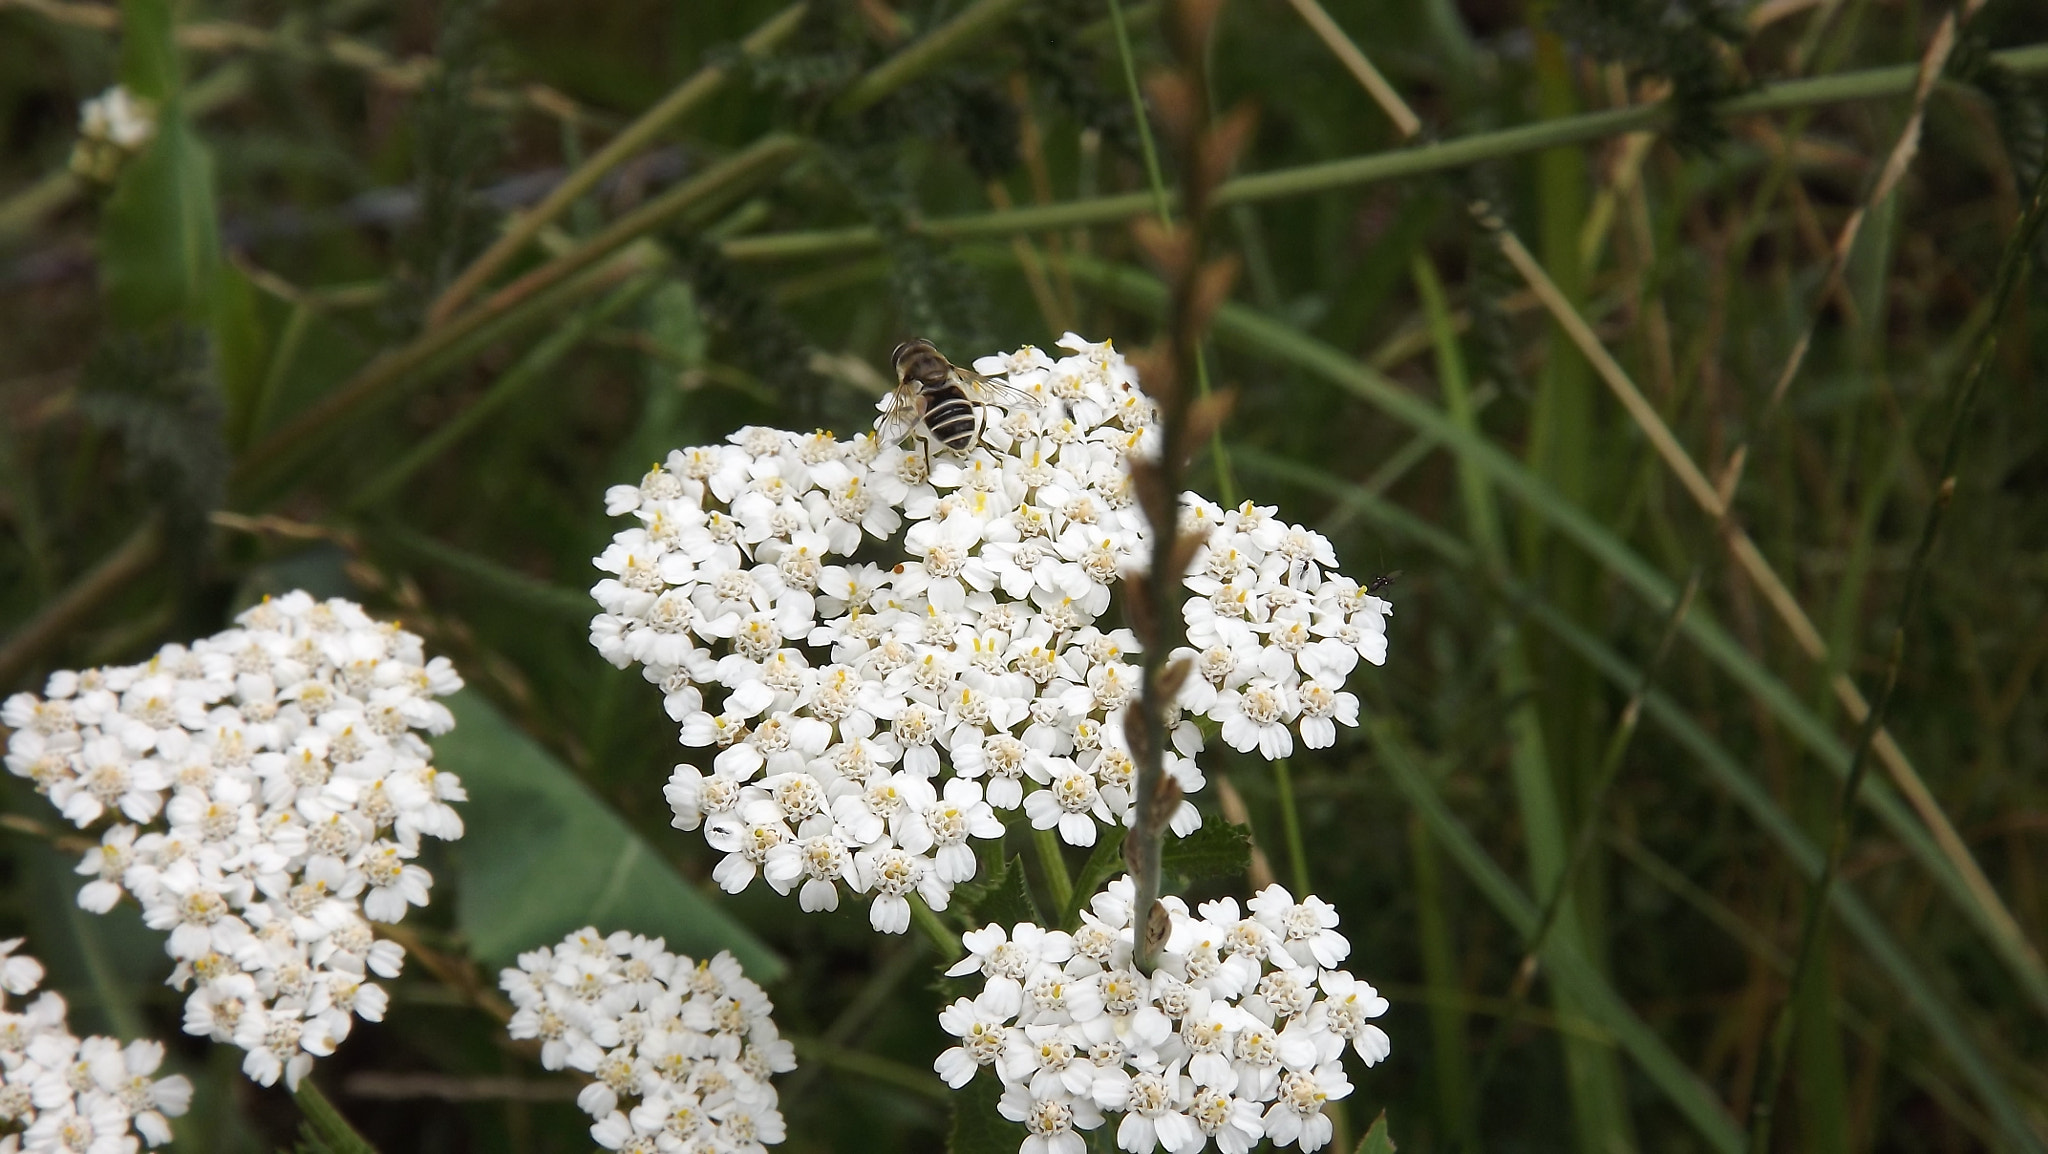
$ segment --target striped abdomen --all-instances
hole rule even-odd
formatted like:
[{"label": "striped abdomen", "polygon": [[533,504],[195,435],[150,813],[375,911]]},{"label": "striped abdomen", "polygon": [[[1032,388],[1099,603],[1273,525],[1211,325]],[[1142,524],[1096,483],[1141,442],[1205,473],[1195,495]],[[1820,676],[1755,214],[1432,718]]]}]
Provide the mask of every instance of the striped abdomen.
[{"label": "striped abdomen", "polygon": [[965,452],[972,446],[978,420],[975,405],[969,401],[960,387],[950,380],[941,383],[924,385],[924,424],[932,436],[956,452]]}]

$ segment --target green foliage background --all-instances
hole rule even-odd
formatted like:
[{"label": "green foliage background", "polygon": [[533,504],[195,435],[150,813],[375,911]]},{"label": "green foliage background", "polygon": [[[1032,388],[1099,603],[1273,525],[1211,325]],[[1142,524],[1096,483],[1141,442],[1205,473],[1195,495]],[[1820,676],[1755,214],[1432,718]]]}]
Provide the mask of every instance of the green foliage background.
[{"label": "green foliage background", "polygon": [[[2043,161],[2047,27],[2034,0],[1995,0],[1964,22],[1902,183],[1871,204],[1947,6],[1916,1],[1332,0],[1326,8],[1421,116],[1423,142],[1408,142],[1287,0],[1229,0],[1209,52],[1216,108],[1255,103],[1260,126],[1210,227],[1244,269],[1211,334],[1210,375],[1240,400],[1198,486],[1323,528],[1354,576],[1396,572],[1391,661],[1356,676],[1367,724],[1274,772],[1211,743],[1273,871],[1338,903],[1359,972],[1390,996],[1394,1053],[1340,1109],[1344,1149],[1739,1150],[1780,1006],[1797,1010],[1776,1146],[1810,1151],[2040,1149],[2048,1140],[2048,783],[2048,414],[2036,344],[2048,334],[2048,298],[2028,275],[1998,314],[1993,279]],[[659,788],[679,752],[654,692],[587,646],[589,561],[611,534],[600,495],[673,447],[716,440],[741,423],[862,429],[890,346],[923,334],[959,360],[1075,330],[1137,349],[1153,337],[1163,300],[1126,227],[1154,206],[1126,76],[1166,61],[1158,4],[1130,4],[1127,62],[1105,0],[814,0],[770,47],[740,42],[781,10],[758,1],[0,0],[0,692],[209,632],[266,590],[347,594],[423,633],[471,682],[439,757],[472,787],[468,837],[432,862],[438,886],[391,1014],[318,1068],[328,1098],[383,1152],[587,1150],[573,1086],[506,1044],[480,993],[515,953],[590,921],[663,933],[678,950],[734,949],[770,987],[804,1067],[782,1081],[792,1150],[1008,1149],[1021,1134],[936,1082],[934,946],[710,886],[702,839],[667,829]],[[85,917],[47,806],[10,778],[0,848],[0,930],[29,934],[81,1028],[168,1038],[201,1091],[180,1151],[268,1151],[293,1143],[299,1114],[180,1032],[159,944],[131,912]],[[1707,516],[1467,203],[1485,200],[1711,479],[1744,462],[1729,523]],[[702,68],[718,78],[447,317],[431,306],[512,217]],[[1874,757],[1814,966],[1787,991],[1801,921],[1859,739],[1831,678],[1878,697],[1895,626],[1905,643],[1888,724],[1900,756]],[[77,103],[119,80],[157,104],[160,134],[109,189],[69,174]],[[1960,371],[1989,327],[1998,351],[1960,436],[1953,502],[1914,613],[1898,620],[1914,546],[1935,503]],[[976,902],[991,916],[1049,907],[1041,873],[1017,833]],[[1180,860],[1189,894],[1243,893],[1242,849],[1225,837]],[[1515,970],[1575,842],[1590,843],[1525,1000]],[[1789,600],[1736,560],[1739,524]],[[1812,350],[1779,405],[1773,387],[1810,324]],[[1829,251],[1856,211],[1863,224],[1835,277]],[[1615,742],[1650,663],[1640,729]]]}]

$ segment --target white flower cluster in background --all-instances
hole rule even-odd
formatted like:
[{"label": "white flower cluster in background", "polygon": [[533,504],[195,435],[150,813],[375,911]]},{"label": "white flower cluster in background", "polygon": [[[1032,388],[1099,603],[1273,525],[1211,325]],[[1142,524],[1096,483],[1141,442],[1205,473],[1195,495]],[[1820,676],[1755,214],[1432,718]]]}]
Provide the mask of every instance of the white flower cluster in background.
[{"label": "white flower cluster in background", "polygon": [[[698,830],[726,856],[713,875],[731,893],[760,877],[810,910],[836,909],[842,889],[872,895],[871,924],[890,933],[907,929],[911,893],[938,909],[977,866],[969,839],[1000,836],[999,810],[1017,810],[1072,845],[1093,845],[1100,826],[1130,820],[1134,771],[1122,720],[1141,684],[1132,633],[1105,620],[1117,581],[1148,563],[1148,530],[1134,499],[1127,457],[1152,452],[1154,408],[1120,353],[1067,334],[1058,361],[1031,347],[974,364],[1032,399],[985,406],[980,443],[965,455],[835,436],[746,427],[721,444],[674,451],[639,482],[607,493],[608,512],[634,518],[599,559],[591,640],[605,658],[659,685],[685,745],[704,750],[710,765],[679,765],[666,790],[677,828]],[[1357,659],[1384,660],[1384,603],[1333,572],[1330,543],[1251,504],[1226,512],[1190,496],[1185,515],[1214,533],[1189,578],[1190,676],[1184,706],[1218,721],[1231,745],[1277,757],[1291,747],[1290,724],[1311,747],[1330,744],[1336,723],[1356,724],[1357,701],[1340,686]],[[1189,794],[1202,787],[1200,730],[1187,719],[1175,725],[1166,769]],[[1199,827],[1199,814],[1185,801],[1171,822],[1178,835]]]},{"label": "white flower cluster in background", "polygon": [[1028,1129],[1021,1154],[1081,1154],[1087,1147],[1081,1133],[1120,1113],[1115,1139],[1122,1151],[1190,1154],[1213,1144],[1225,1154],[1244,1154],[1264,1138],[1281,1148],[1320,1149],[1334,1129],[1323,1107],[1352,1091],[1339,1059],[1348,1044],[1370,1067],[1389,1055],[1389,1038],[1371,1022],[1389,1006],[1373,987],[1337,967],[1350,952],[1333,907],[1312,895],[1298,902],[1280,885],[1266,887],[1241,912],[1234,898],[1205,903],[1194,916],[1177,897],[1162,898],[1173,924],[1156,968],[1149,978],[1132,968],[1131,882],[1125,877],[1095,897],[1077,932],[1048,931],[1026,922],[1006,930],[994,924],[963,936],[969,954],[947,972],[954,977],[979,974],[986,984],[974,999],[961,998],[940,1014],[940,1025],[960,1041],[935,1061],[939,1075],[958,1089],[987,1067],[1004,1087],[999,1110]]},{"label": "white flower cluster in background", "polygon": [[437,699],[463,684],[445,658],[425,659],[420,638],[372,618],[354,603],[296,592],[255,606],[237,618],[237,627],[186,646],[170,644],[144,664],[54,674],[43,697],[16,694],[0,712],[11,733],[6,762],[82,829],[108,816],[115,820],[77,870],[92,879],[77,896],[82,908],[105,913],[127,893],[140,903],[147,925],[168,932],[167,952],[177,963],[168,983],[189,992],[184,1029],[245,1049],[244,1073],[267,1086],[283,1075],[292,1087],[347,1035],[354,1018],[381,1020],[388,997],[368,976],[396,977],[404,950],[373,935],[370,921],[397,922],[410,906],[427,904],[432,878],[415,860],[423,837],[458,839],[464,826],[450,803],[465,799],[457,777],[434,769],[425,735],[447,732],[454,718]]},{"label": "white flower cluster in background", "polygon": [[668,952],[662,939],[584,928],[555,945],[519,955],[519,967],[503,969],[500,982],[517,1009],[508,1026],[513,1039],[539,1039],[546,1069],[575,1068],[593,1077],[576,1101],[596,1121],[590,1133],[602,1147],[630,1154],[683,1151],[753,1154],[784,1139],[785,1129],[771,1075],[795,1069],[794,1048],[777,1034],[768,998],[726,951],[702,962]]},{"label": "white flower cluster in background", "polygon": [[111,1037],[78,1038],[69,1031],[65,1001],[54,992],[45,992],[21,1009],[9,1005],[8,996],[23,997],[33,992],[43,979],[43,968],[34,958],[15,954],[23,939],[0,941],[0,1154],[47,1151],[69,1154],[133,1154],[143,1142],[155,1148],[173,1137],[168,1119],[185,1114],[190,1104],[193,1086],[183,1075],[154,1078],[165,1052],[161,1043],[140,1039],[125,1046]]},{"label": "white flower cluster in background", "polygon": [[101,184],[112,184],[128,158],[141,152],[153,138],[157,129],[155,109],[150,102],[117,85],[98,96],[83,102],[80,107],[80,134],[70,159],[70,166],[76,175]]}]

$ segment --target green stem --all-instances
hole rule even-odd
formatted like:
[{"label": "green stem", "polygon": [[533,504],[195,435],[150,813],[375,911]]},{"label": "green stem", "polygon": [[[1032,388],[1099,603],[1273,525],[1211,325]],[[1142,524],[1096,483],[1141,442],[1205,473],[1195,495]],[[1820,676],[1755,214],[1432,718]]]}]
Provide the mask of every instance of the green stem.
[{"label": "green stem", "polygon": [[1062,845],[1055,828],[1033,829],[1033,840],[1053,910],[1066,911],[1073,902],[1074,892],[1073,881],[1064,858]]},{"label": "green stem", "polygon": [[[534,209],[516,218],[509,229],[448,286],[428,311],[428,327],[438,326],[549,224],[595,187],[601,179],[722,88],[736,68],[732,63],[715,63],[704,66],[645,112],[557,185]],[[741,41],[741,58],[748,60],[762,57],[796,30],[809,8],[805,2],[791,4]]]},{"label": "green stem", "polygon": [[951,55],[991,32],[1023,5],[1024,0],[979,0],[875,68],[841,96],[831,109],[836,116],[847,117],[861,112],[946,60]]},{"label": "green stem", "polygon": [[306,1129],[332,1154],[377,1154],[375,1148],[357,1132],[322,1093],[313,1079],[307,1076],[291,1094],[302,1115]]},{"label": "green stem", "polygon": [[1304,900],[1310,891],[1307,861],[1298,810],[1292,785],[1290,768],[1287,758],[1279,758],[1272,763],[1275,785],[1282,816],[1284,832],[1289,854],[1291,879],[1297,900]]},{"label": "green stem", "polygon": [[913,921],[933,944],[944,962],[950,964],[962,955],[963,949],[959,936],[947,927],[919,895],[912,893],[906,895]]},{"label": "green stem", "polygon": [[379,356],[284,427],[255,445],[237,464],[229,487],[240,490],[311,440],[324,435],[402,382],[417,378],[430,366],[495,323],[580,281],[581,275],[636,240],[691,212],[720,204],[779,172],[804,148],[801,139],[784,134],[769,134],[742,151],[628,213],[589,241],[534,270],[482,303],[402,347]]},{"label": "green stem", "polygon": [[[1437,172],[1564,145],[1588,142],[1631,132],[1660,130],[1669,120],[1668,108],[1661,103],[1579,114],[1439,142],[1234,178],[1216,189],[1211,201],[1217,207],[1304,195]],[[1151,192],[1136,192],[1046,205],[925,220],[917,230],[936,239],[960,240],[1119,222],[1160,210]],[[1812,106],[1893,96],[1912,91],[1916,66],[1902,65],[1769,85],[1721,104],[1721,117],[1756,115]],[[731,260],[758,260],[825,255],[879,248],[881,236],[871,225],[837,229],[769,234],[726,241],[721,250]],[[2048,43],[1993,53],[1991,59],[2018,75],[2048,73]]]},{"label": "green stem", "polygon": [[[398,524],[373,524],[367,532],[373,542],[442,568],[525,609],[571,624],[586,623],[591,614],[588,594],[549,583]],[[539,627],[539,623],[529,620],[529,627]]]},{"label": "green stem", "polygon": [[547,336],[498,379],[478,401],[444,424],[368,484],[347,505],[348,512],[359,512],[383,502],[399,490],[413,475],[452,448],[584,340],[596,328],[646,295],[656,284],[654,277],[643,276],[621,287],[608,298]]},{"label": "green stem", "polygon": [[1120,0],[1109,0],[1111,19],[1129,99],[1131,103],[1152,196],[1154,209],[1162,224],[1171,224],[1170,195],[1165,185],[1163,175],[1136,71],[1134,56]]},{"label": "green stem", "polygon": [[864,1050],[859,1050],[822,1038],[792,1036],[790,1040],[798,1056],[806,1062],[852,1074],[905,1090],[923,1097],[945,1102],[952,1101],[953,1092],[928,1069],[918,1069]]}]

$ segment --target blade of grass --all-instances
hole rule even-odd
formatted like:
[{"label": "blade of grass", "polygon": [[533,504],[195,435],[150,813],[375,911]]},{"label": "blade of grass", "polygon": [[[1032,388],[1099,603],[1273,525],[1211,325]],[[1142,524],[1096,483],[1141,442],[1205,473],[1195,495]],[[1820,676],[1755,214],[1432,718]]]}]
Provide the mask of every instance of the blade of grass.
[{"label": "blade of grass", "polygon": [[431,329],[443,323],[544,228],[588,193],[600,180],[721,89],[727,80],[746,63],[766,55],[796,30],[807,13],[809,5],[801,0],[783,9],[741,40],[739,59],[709,62],[642,114],[560,182],[535,208],[516,217],[502,236],[477,257],[435,300],[427,312],[426,326]]},{"label": "blade of grass", "polygon": [[[1555,937],[1545,946],[1544,959],[1556,987],[1570,991],[1570,1000],[1587,1017],[1612,1032],[1616,1042],[1714,1150],[1730,1154],[1742,1148],[1742,1133],[1711,1091],[1622,1000],[1567,938]],[[1452,858],[1516,933],[1527,939],[1534,930],[1539,913],[1534,903],[1498,866],[1462,822],[1453,815],[1422,768],[1407,741],[1385,717],[1374,716],[1362,722],[1378,762]]]},{"label": "blade of grass", "polygon": [[983,37],[992,34],[1000,24],[1022,7],[1025,0],[978,0],[876,67],[839,97],[831,109],[835,116],[848,117],[863,111]]},{"label": "blade of grass", "polygon": [[[1922,973],[1877,915],[1849,885],[1833,888],[1828,899],[1838,917],[1950,1057],[2013,1149],[2048,1150],[2031,1130],[2027,1116],[1974,1039],[1974,1028],[1943,1000],[1938,984]],[[1818,877],[1823,853],[1752,775],[1750,764],[1727,750],[1666,693],[1654,689],[1644,696],[1644,714],[1694,758],[1711,782],[1734,799],[1805,877]],[[1451,564],[1491,580],[1478,552],[1471,545],[1385,499],[1359,492],[1359,487],[1288,460],[1247,452],[1245,462],[1274,475],[1349,497],[1381,529],[1424,546]],[[1511,581],[1501,586],[1502,593],[1534,624],[1552,634],[1617,687],[1638,683],[1641,673],[1598,638],[1528,590]]]},{"label": "blade of grass", "polygon": [[[1302,367],[1416,429],[1429,432],[1461,459],[1470,459],[1492,484],[1553,525],[1658,611],[1667,611],[1676,598],[1676,585],[1585,511],[1566,501],[1500,447],[1457,426],[1446,414],[1338,349],[1240,305],[1227,304],[1218,309],[1212,329],[1220,340],[1254,354]],[[1958,873],[1951,855],[1937,844],[1922,823],[1883,781],[1867,781],[1860,796],[2000,955],[2005,965],[2039,1004],[2048,1007],[2048,971],[2023,937],[2016,937],[1981,897],[1981,890]],[[1684,634],[1719,669],[1760,702],[1831,772],[1846,777],[1850,749],[1780,681],[1706,613],[1697,611],[1686,618]],[[1157,309],[1163,293],[1157,281],[1133,269],[1078,257],[1071,263],[1075,276],[1136,307]]]},{"label": "blade of grass", "polygon": [[[1980,331],[1958,387],[1939,469],[1937,494],[1926,515],[1907,571],[1880,690],[1862,725],[1849,769],[1831,818],[1828,850],[1808,900],[1794,963],[1792,985],[1795,992],[1819,953],[1817,948],[1829,891],[1835,886],[1857,814],[1856,794],[1897,685],[1904,655],[1905,636],[1926,583],[1935,543],[1954,495],[1962,441],[1982,383],[1998,350],[1999,327],[1993,322]],[[1758,1067],[1758,1080],[1751,1097],[1750,1148],[1753,1154],[1769,1154],[1775,1101],[1788,1059],[1791,1037],[1800,1019],[1798,1001],[1783,1006],[1771,1035],[1768,1061]],[[2031,264],[2032,244],[2048,214],[2048,166],[2044,166],[2022,218],[2009,241],[2000,271],[2017,280],[2017,271]],[[1952,32],[1953,14],[1944,27]]]},{"label": "blade of grass", "polygon": [[[1587,942],[1575,903],[1559,886],[1567,865],[1567,834],[1550,752],[1549,724],[1541,712],[1528,642],[1512,622],[1501,620],[1495,624],[1493,647],[1498,656],[1497,691],[1509,709],[1506,728],[1511,743],[1509,765],[1528,855],[1532,891],[1556,893],[1562,940],[1582,950]],[[1587,1039],[1563,1038],[1580,1140],[1597,1146],[1628,1126],[1612,1084],[1618,1077],[1611,1050]],[[1475,414],[1469,385],[1441,285],[1427,259],[1417,256],[1411,268],[1435,347],[1438,377],[1449,421],[1467,435],[1476,436]],[[1485,566],[1504,578],[1510,570],[1507,544],[1494,496],[1477,471],[1462,458],[1458,460],[1459,489],[1468,531]],[[1552,992],[1560,1013],[1586,1012],[1567,985],[1553,983]],[[1466,1149],[1478,1146],[1480,1117],[1469,1111],[1461,1136]]]},{"label": "blade of grass", "polygon": [[[1669,109],[1661,103],[1587,113],[1411,147],[1238,177],[1224,183],[1214,195],[1215,206],[1305,195],[1460,168],[1474,164],[1631,132],[1660,130],[1669,120]],[[918,231],[938,239],[965,240],[1125,221],[1159,210],[1150,192],[1134,192],[1000,212],[969,214],[923,220]],[[1914,65],[1900,65],[1764,86],[1719,106],[1722,117],[1764,114],[1817,105],[1888,97],[1911,92],[1918,73]],[[729,260],[755,260],[827,255],[877,248],[882,237],[871,225],[767,234],[725,241],[721,250]],[[1990,53],[1999,65],[2025,77],[2048,72],[2048,43]]]},{"label": "blade of grass", "polygon": [[[1512,977],[1509,999],[1517,1004],[1526,1001],[1535,979],[1542,949],[1602,827],[1602,815],[1640,718],[1643,699],[1697,593],[1700,575],[1695,570],[1671,614],[1633,692],[1616,723],[1604,753],[1595,784],[1566,865],[1552,889]],[[1480,1063],[1473,1090],[1475,1100],[1484,1100],[1486,1088],[1504,1050],[1507,1030],[1502,1026],[1495,1029]]]},{"label": "blade of grass", "polygon": [[1418,813],[1411,811],[1407,825],[1416,887],[1417,931],[1428,1001],[1439,1142],[1445,1146],[1465,1129],[1472,1074],[1469,1061],[1466,1014],[1459,1003],[1466,992],[1459,978],[1447,911],[1449,899],[1442,875],[1439,850],[1428,826]]},{"label": "blade of grass", "polygon": [[[1609,847],[1655,883],[1684,902],[1710,923],[1782,976],[1791,975],[1792,959],[1763,933],[1654,852],[1610,827],[1604,834]],[[1992,1123],[1946,1076],[1905,1047],[1890,1046],[1883,1056],[1975,1137],[1986,1149],[1997,1148],[2002,1138]],[[1839,1007],[1843,1022],[1868,1046],[1882,1046],[1887,1023],[1875,1021],[1845,1000]]]},{"label": "blade of grass", "polygon": [[[1503,252],[1600,375],[1695,502],[1716,522],[1736,563],[1761,593],[1809,659],[1831,672],[1829,686],[1851,720],[1861,725],[1871,708],[1856,684],[1829,655],[1828,645],[1809,615],[1742,526],[1730,516],[1729,493],[1739,481],[1740,456],[1735,456],[1730,477],[1719,486],[1710,482],[1567,297],[1511,231],[1495,220],[1489,221]],[[2024,979],[2039,1011],[2048,1014],[2048,968],[1986,876],[1936,798],[1893,738],[1880,726],[1873,745],[1892,782],[1915,811],[1966,887],[2006,956],[2024,961]]]},{"label": "blade of grass", "polygon": [[654,276],[642,276],[614,291],[611,296],[575,317],[540,341],[488,388],[480,398],[445,423],[361,489],[344,508],[346,512],[357,513],[380,504],[395,494],[413,475],[454,446],[514,399],[609,319],[645,298],[658,282]]},{"label": "blade of grass", "polygon": [[553,299],[553,294],[583,280],[582,275],[643,236],[687,214],[718,206],[781,172],[804,148],[802,139],[784,134],[771,134],[618,219],[599,234],[531,272],[453,320],[379,356],[280,429],[264,438],[238,461],[230,486],[241,492],[313,440],[323,437],[404,383],[420,379],[429,367],[497,323]]},{"label": "blade of grass", "polygon": [[1308,861],[1287,758],[1279,758],[1272,763],[1277,802],[1281,810],[1284,834],[1289,852],[1290,879],[1298,896],[1313,893],[1308,873]]}]

